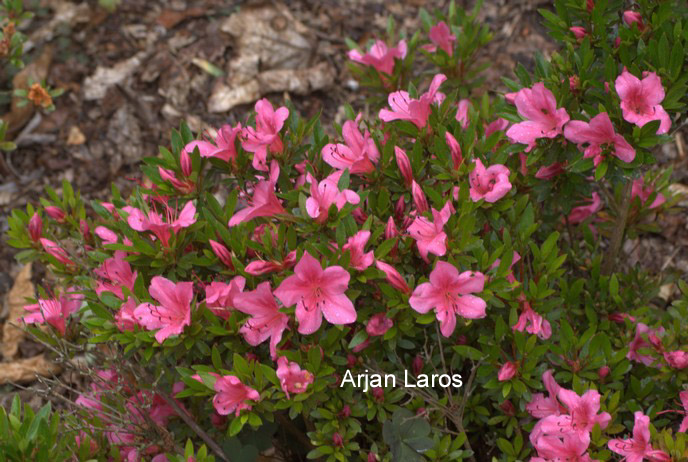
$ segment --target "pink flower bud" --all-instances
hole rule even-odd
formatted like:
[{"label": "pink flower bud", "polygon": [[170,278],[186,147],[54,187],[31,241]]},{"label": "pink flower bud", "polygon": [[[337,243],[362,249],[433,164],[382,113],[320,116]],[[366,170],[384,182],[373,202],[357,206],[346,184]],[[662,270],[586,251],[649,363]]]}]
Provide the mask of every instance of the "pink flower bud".
[{"label": "pink flower bud", "polygon": [[426,413],[426,409],[425,407],[421,407],[416,410],[416,415],[419,416],[424,416]]},{"label": "pink flower bud", "polygon": [[509,361],[504,364],[500,369],[498,373],[498,381],[507,381],[513,378],[516,374],[518,370],[517,364]]},{"label": "pink flower bud", "polygon": [[610,368],[608,366],[604,366],[599,369],[598,374],[600,378],[601,379],[605,379],[603,378],[607,377],[610,372]]},{"label": "pink flower bud", "polygon": [[346,406],[345,404],[337,416],[340,418],[348,418],[351,414],[351,410],[348,404]]},{"label": "pink flower bud", "polygon": [[45,211],[48,216],[59,222],[63,222],[65,217],[65,212],[59,208],[55,206],[47,206],[46,208],[45,206]]},{"label": "pink flower bud", "polygon": [[231,255],[229,251],[225,246],[214,240],[210,239],[209,243],[214,253],[218,258],[221,262],[231,269],[234,269],[232,262]]},{"label": "pink flower bud", "polygon": [[227,416],[223,416],[219,414],[215,411],[211,416],[211,424],[217,428],[222,428],[227,422]]},{"label": "pink flower bud", "polygon": [[367,348],[370,344],[370,340],[368,337],[367,339],[353,348],[352,347],[352,352],[357,353]]},{"label": "pink flower bud", "polygon": [[376,260],[375,264],[377,268],[385,273],[386,279],[389,284],[403,293],[410,294],[411,290],[404,279],[396,269],[392,266],[382,261]]},{"label": "pink flower bud", "polygon": [[459,144],[455,138],[448,130],[445,134],[445,140],[450,149],[450,152],[453,164],[453,167],[456,171],[459,167],[462,162],[462,153],[461,148]]},{"label": "pink flower bud", "polygon": [[372,389],[371,387],[372,394],[374,398],[377,402],[383,402],[384,400],[384,389],[380,387],[373,387]]},{"label": "pink flower bud", "polygon": [[361,225],[367,221],[368,215],[360,208],[355,208],[351,213],[351,214],[355,220],[359,225]]},{"label": "pink flower bud", "polygon": [[46,252],[56,258],[60,262],[66,265],[77,265],[73,261],[69,259],[67,252],[56,243],[44,238],[40,238],[40,242]]},{"label": "pink flower bud", "polygon": [[256,354],[249,352],[244,354],[245,358],[248,362],[253,362],[258,361],[259,358],[258,357]]},{"label": "pink flower bud", "polygon": [[369,452],[367,458],[368,462],[377,462],[378,460],[378,458],[376,454],[372,452]]},{"label": "pink flower bud", "polygon": [[343,447],[343,440],[341,436],[338,432],[335,432],[333,435],[332,442],[333,440],[333,445],[336,447]]},{"label": "pink flower bud", "polygon": [[400,170],[402,176],[407,186],[411,185],[413,179],[413,175],[412,170],[409,159],[404,150],[400,148],[395,146],[395,155],[397,164]]},{"label": "pink flower bud", "polygon": [[[620,37],[616,37],[614,41],[614,48],[619,48],[621,44],[621,39]],[[606,86],[606,91],[608,94],[608,84],[609,83],[605,82]]]},{"label": "pink flower bud", "polygon": [[400,196],[395,205],[395,218],[399,219],[400,221],[403,217],[404,219],[406,203],[405,205],[404,195]]},{"label": "pink flower bud", "polygon": [[570,30],[573,34],[577,40],[582,40],[587,34],[587,32],[585,28],[578,26],[572,26],[574,27],[570,27]]},{"label": "pink flower bud", "polygon": [[88,224],[84,219],[80,219],[80,230],[82,234],[83,238],[88,240],[90,236],[90,229]]},{"label": "pink flower bud", "polygon": [[623,13],[623,19],[624,23],[630,27],[634,24],[636,24],[638,28],[641,32],[645,27],[643,21],[642,15],[640,13],[628,10]]},{"label": "pink flower bud", "polygon": [[457,338],[456,343],[458,345],[465,345],[469,342],[468,341],[466,336],[462,334]]},{"label": "pink flower bud", "polygon": [[349,369],[353,368],[355,365],[357,361],[357,357],[352,354],[347,354],[347,365]]},{"label": "pink flower bud", "polygon": [[576,75],[569,77],[569,82],[570,90],[573,92],[577,91],[580,87],[580,78]]},{"label": "pink flower bud", "polygon": [[594,7],[594,0],[586,0],[586,4],[587,10],[590,14],[593,11]]},{"label": "pink flower bud", "polygon": [[186,149],[182,149],[180,156],[180,163],[182,174],[186,177],[190,176],[192,172],[192,161],[190,156]]},{"label": "pink flower bud", "polygon": [[429,207],[425,195],[419,184],[412,180],[412,197],[419,214],[421,214],[430,208]]},{"label": "pink flower bud", "polygon": [[504,402],[499,405],[500,409],[507,415],[510,416],[514,416],[516,412],[514,405],[509,400],[505,400]]},{"label": "pink flower bud", "polygon": [[385,229],[385,239],[390,239],[399,235],[399,233],[396,227],[394,220],[392,216],[390,216],[387,222]]},{"label": "pink flower bud", "polygon": [[423,359],[421,355],[417,354],[419,355],[416,355],[412,363],[412,372],[415,377],[416,377],[422,372],[424,365]]},{"label": "pink flower bud", "polygon": [[28,230],[30,237],[33,242],[38,242],[42,235],[42,220],[39,214],[35,212],[29,221],[28,226]]}]

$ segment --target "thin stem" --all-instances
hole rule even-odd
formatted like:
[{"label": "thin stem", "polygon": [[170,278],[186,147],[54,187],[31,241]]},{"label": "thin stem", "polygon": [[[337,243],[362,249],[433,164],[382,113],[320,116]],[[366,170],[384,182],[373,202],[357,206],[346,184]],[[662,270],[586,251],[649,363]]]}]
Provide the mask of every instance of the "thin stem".
[{"label": "thin stem", "polygon": [[627,178],[622,195],[622,201],[611,239],[610,245],[608,249],[602,269],[602,274],[610,275],[616,263],[617,257],[622,245],[632,197],[632,181]]}]

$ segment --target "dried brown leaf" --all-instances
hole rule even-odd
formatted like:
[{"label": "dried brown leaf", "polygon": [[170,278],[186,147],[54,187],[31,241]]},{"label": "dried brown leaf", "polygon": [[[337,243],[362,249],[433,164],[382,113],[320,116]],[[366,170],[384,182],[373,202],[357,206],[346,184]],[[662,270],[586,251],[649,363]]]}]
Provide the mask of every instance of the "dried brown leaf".
[{"label": "dried brown leaf", "polygon": [[21,270],[17,276],[13,286],[8,294],[7,301],[9,308],[9,315],[3,327],[2,343],[0,349],[5,360],[13,359],[17,353],[19,344],[24,337],[24,332],[19,328],[14,326],[19,325],[19,320],[25,313],[24,307],[26,303],[26,298],[34,297],[34,287],[31,281],[31,264],[27,264]]},{"label": "dried brown leaf", "polygon": [[20,383],[33,382],[38,375],[43,376],[48,376],[59,373],[61,369],[58,365],[47,361],[43,355],[38,355],[33,357],[0,364],[0,384],[13,383]]}]

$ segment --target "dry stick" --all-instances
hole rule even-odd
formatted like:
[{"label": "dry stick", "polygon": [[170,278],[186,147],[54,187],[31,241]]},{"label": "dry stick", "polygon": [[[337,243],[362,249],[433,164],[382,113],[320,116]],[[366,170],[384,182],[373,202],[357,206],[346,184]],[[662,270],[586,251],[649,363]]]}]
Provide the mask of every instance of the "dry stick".
[{"label": "dry stick", "polygon": [[[460,433],[465,431],[463,425],[463,417],[465,406],[467,402],[471,392],[471,388],[477,372],[477,370],[480,365],[482,361],[478,361],[478,362],[474,364],[472,368],[471,373],[467,382],[465,392],[459,408],[458,415],[454,418],[451,419],[457,427]],[[472,462],[476,462],[475,453],[471,446],[468,438],[466,438],[465,444],[468,450],[470,450],[472,454],[469,458]]]},{"label": "dry stick", "polygon": [[307,448],[312,449],[313,445],[308,437],[300,430],[296,427],[292,421],[280,413],[276,413],[275,415],[277,419],[289,433],[296,437],[299,441],[307,447]]},{"label": "dry stick", "polygon": [[607,275],[611,274],[623,241],[623,239],[632,197],[632,181],[627,178],[622,195],[622,201],[620,209],[620,213],[616,221],[611,240],[602,269],[602,274]]}]

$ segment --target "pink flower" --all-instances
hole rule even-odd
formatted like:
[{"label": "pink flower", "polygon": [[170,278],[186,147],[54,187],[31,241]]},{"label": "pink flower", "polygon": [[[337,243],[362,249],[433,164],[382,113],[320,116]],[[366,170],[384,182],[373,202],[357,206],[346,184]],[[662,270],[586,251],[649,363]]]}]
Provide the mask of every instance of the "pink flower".
[{"label": "pink flower", "polygon": [[375,263],[376,267],[381,271],[383,271],[388,282],[395,288],[405,294],[410,294],[411,290],[404,279],[398,271],[392,266],[386,263],[376,259]]},{"label": "pink flower", "polygon": [[685,416],[683,419],[678,431],[681,432],[686,432],[688,429],[688,391],[681,391],[679,395],[682,405],[684,409],[683,412]]},{"label": "pink flower", "polygon": [[256,128],[246,127],[242,130],[242,146],[246,151],[254,153],[252,164],[256,170],[264,171],[268,171],[267,160],[267,153],[268,149],[274,154],[283,152],[283,144],[279,134],[284,125],[284,123],[289,116],[289,110],[285,107],[281,107],[275,110],[268,100],[264,98],[256,102],[255,106],[256,116]]},{"label": "pink flower", "polygon": [[364,231],[366,230],[357,232],[354,236],[349,238],[342,248],[342,251],[349,251],[350,255],[350,259],[349,266],[358,270],[363,271],[373,263],[374,259],[373,251],[366,253],[364,251],[365,246],[369,239],[371,234],[370,231]]},{"label": "pink flower", "polygon": [[306,208],[308,215],[319,223],[326,223],[330,206],[334,204],[338,210],[342,209],[346,203],[358,204],[360,200],[359,196],[354,191],[347,189],[340,191],[338,187],[338,182],[343,172],[337,171],[318,183],[312,180],[310,188],[311,195],[306,202]]},{"label": "pink flower", "polygon": [[634,414],[635,421],[632,438],[624,440],[618,439],[613,439],[608,442],[608,446],[610,450],[625,457],[628,462],[640,462],[645,459],[655,462],[666,461],[670,460],[669,455],[664,451],[652,449],[651,441],[651,434],[649,428],[650,419],[640,411],[636,411]]},{"label": "pink flower", "polygon": [[104,292],[111,292],[120,299],[124,300],[123,286],[127,288],[133,293],[134,287],[137,277],[137,272],[132,270],[130,264],[125,260],[126,252],[118,250],[114,252],[114,257],[105,260],[101,266],[93,271],[101,280],[97,281],[95,290],[99,296]]},{"label": "pink flower", "polygon": [[655,72],[644,72],[642,81],[625,69],[615,80],[615,88],[621,100],[621,107],[624,119],[628,122],[641,127],[653,120],[660,120],[660,125],[656,134],[666,134],[671,126],[671,120],[668,114],[660,104],[666,95],[660,79]]},{"label": "pink flower", "polygon": [[684,369],[688,367],[688,353],[684,351],[678,350],[677,351],[667,352],[664,353],[664,359],[668,362],[669,366],[675,369]]},{"label": "pink flower", "polygon": [[592,460],[586,452],[589,446],[590,440],[575,433],[566,433],[554,435],[545,435],[533,440],[531,432],[531,441],[539,456],[531,458],[531,462],[553,462],[557,461],[580,462],[592,462]]},{"label": "pink flower", "polygon": [[531,334],[536,335],[543,340],[545,340],[551,337],[552,332],[550,323],[539,314],[537,313],[527,303],[525,310],[522,311],[516,324],[512,328],[512,330],[523,332],[524,330]]},{"label": "pink flower", "polygon": [[282,214],[286,213],[279,200],[274,193],[274,182],[265,180],[262,180],[257,183],[252,197],[247,206],[235,213],[231,218],[227,226],[232,227],[259,217],[271,217],[278,214]]},{"label": "pink flower", "polygon": [[396,47],[390,48],[381,40],[377,40],[366,54],[362,55],[359,50],[350,50],[348,56],[351,60],[374,68],[379,72],[391,75],[394,71],[395,59],[403,59],[407,53],[407,46],[405,41],[401,40]]},{"label": "pink flower", "polygon": [[624,23],[630,27],[634,24],[636,24],[638,28],[641,32],[645,27],[643,21],[642,15],[640,13],[628,10],[623,13],[623,19]]},{"label": "pink flower", "polygon": [[396,161],[402,176],[407,186],[410,186],[413,181],[413,174],[409,159],[405,151],[395,145],[394,149]]},{"label": "pink flower", "polygon": [[231,269],[235,269],[234,268],[231,257],[230,251],[222,244],[214,240],[209,239],[209,243],[213,252],[224,265]]},{"label": "pink flower", "polygon": [[450,153],[454,170],[458,169],[463,160],[461,148],[459,144],[453,135],[448,131],[445,134],[445,140],[450,150]]},{"label": "pink flower", "polygon": [[179,180],[176,176],[175,172],[171,170],[162,168],[160,165],[158,169],[160,177],[164,181],[170,182],[175,189],[180,192],[185,194],[189,194],[195,189],[195,184],[191,181],[187,179]]},{"label": "pink flower", "polygon": [[602,112],[591,119],[589,123],[577,120],[573,120],[566,125],[564,132],[566,139],[577,144],[581,150],[584,144],[588,144],[584,152],[584,158],[594,158],[594,163],[596,167],[603,159],[603,145],[609,145],[613,155],[627,163],[632,162],[635,157],[635,149],[626,141],[622,135],[616,133],[613,125],[606,112]]},{"label": "pink flower", "polygon": [[482,199],[489,203],[493,203],[505,196],[511,190],[512,186],[509,180],[509,169],[503,165],[496,164],[491,166],[486,169],[481,160],[475,157],[474,162],[475,166],[469,175],[470,189],[470,196],[473,201],[477,202]]},{"label": "pink flower", "polygon": [[544,180],[549,180],[558,175],[559,175],[565,171],[564,169],[565,163],[555,162],[553,164],[539,168],[535,175],[536,178]]},{"label": "pink flower", "polygon": [[418,183],[412,180],[411,185],[411,192],[412,198],[418,214],[421,214],[428,210],[429,206],[425,195],[422,189]]},{"label": "pink flower", "polygon": [[252,406],[247,403],[248,400],[256,401],[260,400],[260,394],[254,389],[242,384],[238,378],[232,375],[225,375],[216,379],[214,386],[216,393],[213,399],[213,405],[217,413],[221,415],[227,415],[234,411],[235,416],[239,416],[241,410],[245,409],[250,410]]},{"label": "pink flower", "polygon": [[103,244],[113,244],[118,242],[118,235],[113,231],[103,226],[99,226],[95,228],[95,233],[103,242]]},{"label": "pink flower", "polygon": [[429,34],[430,39],[434,45],[432,48],[428,47],[427,50],[434,52],[437,46],[438,47],[446,52],[449,56],[453,56],[453,44],[456,40],[456,36],[452,34],[450,28],[444,21],[441,21],[431,28]]},{"label": "pink flower", "polygon": [[119,330],[123,332],[126,331],[134,331],[139,324],[138,323],[135,316],[136,302],[133,297],[129,297],[125,303],[121,305],[120,309],[115,315],[115,323]]},{"label": "pink flower", "polygon": [[428,252],[438,256],[443,256],[446,252],[446,244],[447,236],[443,229],[444,226],[448,221],[454,210],[449,200],[440,212],[432,208],[433,221],[432,222],[426,218],[421,216],[415,218],[413,222],[408,228],[408,232],[417,242],[418,249],[421,256],[427,263],[427,258]]},{"label": "pink flower", "polygon": [[40,238],[39,240],[44,250],[49,254],[55,258],[61,263],[67,265],[76,265],[76,263],[69,259],[67,252],[56,243],[52,241],[45,238]]},{"label": "pink flower", "polygon": [[503,118],[498,118],[486,126],[485,131],[485,137],[487,138],[494,132],[506,130],[509,125],[509,121]]},{"label": "pink flower", "polygon": [[371,336],[380,336],[385,334],[394,324],[393,320],[387,317],[385,313],[378,313],[370,318],[366,327],[366,332]]},{"label": "pink flower", "polygon": [[246,280],[241,276],[235,276],[228,284],[222,282],[214,281],[205,287],[206,303],[207,307],[217,316],[225,320],[229,318],[231,309],[235,307],[236,298],[243,292]]},{"label": "pink flower", "polygon": [[161,276],[154,276],[151,282],[149,290],[151,297],[161,303],[161,307],[148,303],[140,304],[134,311],[135,316],[140,324],[148,330],[158,330],[155,335],[156,340],[162,344],[165,339],[172,335],[181,334],[185,326],[190,325],[191,317],[191,301],[193,297],[193,282],[183,282],[175,283]]},{"label": "pink flower", "polygon": [[518,364],[513,362],[509,361],[502,365],[498,373],[498,381],[507,381],[512,379],[516,375],[518,371]]},{"label": "pink flower", "polygon": [[295,274],[286,278],[273,293],[287,308],[296,304],[296,316],[299,321],[299,334],[310,334],[318,330],[322,322],[322,314],[331,324],[349,324],[354,322],[357,317],[356,311],[350,299],[344,294],[348,287],[350,277],[349,273],[340,266],[332,266],[323,270],[320,262],[306,251],[294,269]]},{"label": "pink flower", "polygon": [[[638,197],[641,203],[641,204],[645,204],[648,200],[650,196],[654,193],[654,189],[652,185],[645,186],[643,178],[640,178],[633,181],[631,194],[633,198]],[[666,198],[661,193],[657,193],[654,200],[649,206],[650,210],[656,208],[660,206],[666,202]]]},{"label": "pink flower", "polygon": [[484,300],[471,294],[483,291],[485,278],[483,274],[478,272],[467,271],[460,274],[455,266],[446,262],[438,261],[436,267],[430,274],[429,281],[416,287],[409,301],[411,307],[418,312],[423,314],[434,308],[444,337],[449,337],[453,332],[456,325],[456,315],[469,319],[478,319],[486,316],[486,304]]},{"label": "pink flower", "polygon": [[571,211],[567,218],[568,222],[571,224],[577,224],[582,222],[586,219],[600,210],[601,210],[602,206],[601,200],[597,192],[593,192],[592,197],[589,201],[590,203],[589,205],[581,206],[574,207]]},{"label": "pink flower", "polygon": [[456,111],[455,119],[459,122],[461,127],[464,129],[467,127],[470,121],[469,118],[469,109],[472,105],[469,99],[461,99],[458,104],[457,113]]},{"label": "pink flower", "polygon": [[407,120],[413,123],[420,129],[425,128],[431,109],[431,104],[435,102],[438,94],[438,90],[441,84],[446,80],[446,76],[442,74],[438,74],[433,79],[429,89],[417,99],[411,99],[409,95],[406,91],[399,91],[391,93],[387,99],[392,111],[384,108],[379,111],[379,118],[385,122],[390,122],[396,120]]},{"label": "pink flower", "polygon": [[189,227],[196,222],[195,214],[196,209],[192,201],[188,201],[179,214],[179,216],[175,218],[170,208],[166,206],[167,215],[165,221],[162,216],[155,211],[150,211],[147,216],[139,209],[129,206],[123,208],[124,211],[128,212],[127,222],[132,229],[141,232],[150,231],[159,239],[164,247],[169,247],[170,232],[175,234],[183,228]]},{"label": "pink flower", "polygon": [[528,145],[524,151],[529,152],[535,145],[537,139],[544,138],[554,138],[561,134],[564,124],[571,119],[564,108],[557,109],[556,99],[551,91],[546,88],[542,82],[538,82],[531,88],[523,88],[516,94],[514,102],[520,116],[527,120],[510,127],[506,134],[513,143],[520,143]]},{"label": "pink flower", "polygon": [[36,323],[40,324],[47,323],[55,328],[63,336],[66,332],[66,319],[73,313],[79,309],[84,298],[82,294],[75,293],[76,288],[70,286],[59,299],[54,298],[50,299],[39,299],[37,304],[24,306],[24,309],[30,313],[21,319],[28,324],[32,324]]},{"label": "pink flower", "polygon": [[273,360],[277,358],[277,344],[281,341],[282,335],[288,324],[288,316],[279,310],[271,290],[270,283],[266,281],[259,284],[255,290],[238,294],[233,298],[236,309],[251,316],[240,329],[240,332],[248,343],[253,346],[257,346],[270,338],[270,353]]},{"label": "pink flower", "polygon": [[584,440],[589,441],[589,433],[595,425],[599,424],[601,429],[605,429],[611,420],[611,416],[608,412],[599,413],[601,396],[597,390],[589,390],[581,396],[571,390],[565,389],[560,387],[557,393],[557,397],[566,408],[566,412],[559,415],[549,415],[538,422],[531,433],[531,441],[536,441],[540,435],[560,435],[564,433],[574,433]]},{"label": "pink flower", "polygon": [[587,32],[585,28],[578,26],[574,26],[569,29],[573,34],[578,41],[582,40],[587,34]]},{"label": "pink flower", "polygon": [[282,355],[277,361],[278,367],[276,373],[282,388],[289,400],[291,392],[297,394],[305,392],[309,384],[313,383],[314,379],[313,374],[306,370],[302,370],[296,362],[289,362],[287,358]]},{"label": "pink flower", "polygon": [[30,238],[34,242],[39,242],[42,234],[42,224],[43,226],[42,220],[40,216],[36,211],[34,213],[29,221],[28,226],[28,230]]},{"label": "pink flower", "polygon": [[557,383],[554,378],[551,370],[546,370],[542,376],[542,380],[548,393],[547,397],[541,393],[534,394],[531,401],[526,405],[526,409],[534,418],[544,418],[552,415],[557,416],[566,411],[557,400],[557,394],[561,387]]},{"label": "pink flower", "polygon": [[342,135],[346,144],[328,144],[324,146],[321,152],[323,159],[326,163],[334,168],[341,170],[349,169],[351,174],[360,174],[373,172],[379,159],[379,152],[374,140],[372,139],[367,129],[362,135],[356,121],[348,120],[342,125]]},{"label": "pink flower", "polygon": [[632,342],[630,343],[629,348],[626,358],[630,360],[640,362],[647,366],[655,365],[656,366],[660,366],[658,364],[654,364],[657,360],[651,355],[641,354],[637,351],[640,349],[647,349],[651,348],[657,350],[661,349],[661,342],[657,336],[664,333],[664,328],[660,327],[656,329],[652,329],[643,323],[638,323],[636,326],[635,336]]},{"label": "pink flower", "polygon": [[183,152],[191,153],[198,147],[201,157],[207,157],[216,158],[228,162],[236,163],[237,157],[237,151],[235,145],[236,136],[241,132],[242,128],[241,123],[234,127],[228,124],[223,126],[218,130],[214,140],[214,144],[207,141],[193,141],[189,143],[184,147]]}]

